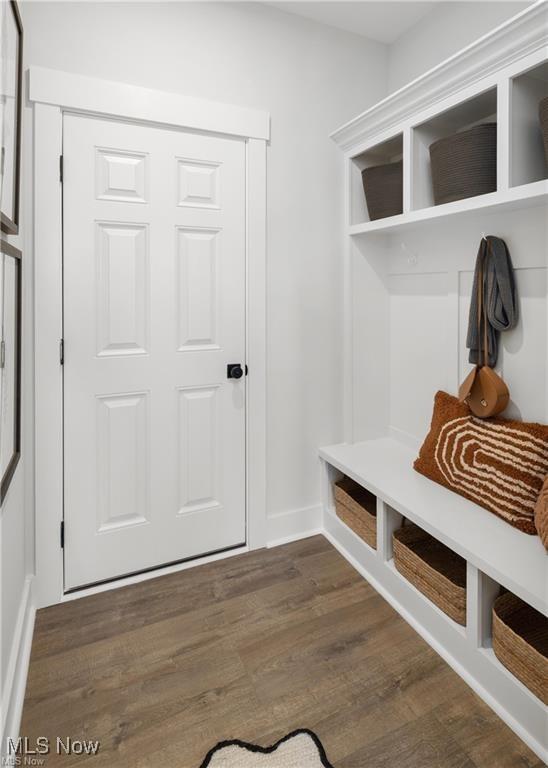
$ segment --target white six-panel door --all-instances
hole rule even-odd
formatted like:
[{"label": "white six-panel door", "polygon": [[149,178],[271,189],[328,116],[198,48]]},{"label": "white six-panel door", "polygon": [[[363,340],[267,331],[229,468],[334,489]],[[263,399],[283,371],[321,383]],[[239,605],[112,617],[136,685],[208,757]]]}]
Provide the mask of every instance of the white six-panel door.
[{"label": "white six-panel door", "polygon": [[227,364],[245,362],[245,142],[66,114],[63,137],[64,173],[64,333],[65,589],[72,589],[245,543],[245,378],[227,379]]}]

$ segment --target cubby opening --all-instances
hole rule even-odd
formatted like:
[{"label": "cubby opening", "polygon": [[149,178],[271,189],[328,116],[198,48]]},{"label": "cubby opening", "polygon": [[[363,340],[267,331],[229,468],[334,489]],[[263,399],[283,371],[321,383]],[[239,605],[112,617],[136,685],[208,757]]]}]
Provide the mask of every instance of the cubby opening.
[{"label": "cubby opening", "polygon": [[509,591],[501,590],[501,594],[494,600],[492,608],[493,621],[492,630],[492,650],[497,660],[504,667],[546,705],[548,705],[548,692],[546,688],[546,681],[548,677],[548,618]]},{"label": "cubby opening", "polygon": [[414,127],[412,133],[412,188],[411,193],[412,201],[411,206],[413,210],[428,208],[434,206],[434,200],[430,156],[430,145],[439,139],[445,138],[480,124],[497,122],[497,89],[493,88],[482,93]]},{"label": "cubby opening", "polygon": [[347,476],[343,477],[334,483],[334,489],[335,509],[337,517],[367,544],[373,549],[377,549],[377,497]]},{"label": "cubby opening", "polygon": [[[358,225],[371,221],[365,197],[362,179],[362,171],[367,168],[403,161],[403,133],[393,137],[368,149],[353,157],[350,162],[350,225]],[[402,195],[402,211],[403,209],[403,193]]]},{"label": "cubby opening", "polygon": [[406,520],[404,525],[393,532],[394,565],[398,572],[436,606],[458,624],[466,626],[467,567],[466,560],[420,527]]},{"label": "cubby opening", "polygon": [[511,80],[510,143],[510,186],[518,186],[548,178],[548,172],[539,114],[539,104],[542,99],[548,97],[548,61],[516,77]]}]

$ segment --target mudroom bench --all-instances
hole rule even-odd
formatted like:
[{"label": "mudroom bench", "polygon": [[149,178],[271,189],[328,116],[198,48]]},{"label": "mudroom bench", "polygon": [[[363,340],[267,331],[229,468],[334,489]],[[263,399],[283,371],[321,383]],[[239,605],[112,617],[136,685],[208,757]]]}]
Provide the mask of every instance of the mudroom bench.
[{"label": "mudroom bench", "polygon": [[[509,248],[520,299],[520,325],[506,335],[496,367],[512,394],[505,416],[526,422],[548,423],[546,310],[548,169],[540,120],[548,94],[548,18],[545,5],[538,2],[424,75],[339,127],[330,135],[340,149],[345,182],[340,260],[343,311],[341,381],[344,443],[320,449],[323,484],[323,523],[328,539],[533,750],[548,764],[548,729],[544,698],[547,660],[543,640],[548,597],[548,559],[539,538],[522,533],[488,511],[438,485],[413,470],[413,462],[431,423],[433,395],[439,390],[454,395],[469,372],[467,330],[478,244],[487,236],[502,238]],[[469,138],[479,125],[490,139],[489,162],[493,163],[492,135],[496,135],[495,172],[486,187],[461,189],[458,195],[442,195],[431,148],[461,135]],[[383,186],[375,188],[370,174],[380,167],[389,175],[389,194],[382,208],[368,205]],[[523,669],[514,664],[515,675],[498,659],[505,658],[509,666],[520,648],[524,655]],[[511,631],[522,620],[523,636]]]},{"label": "mudroom bench", "polygon": [[[542,613],[547,615],[548,559],[539,537],[522,533],[488,511],[414,472],[413,464],[417,451],[396,439],[386,437],[353,444],[340,444],[320,449],[324,523],[327,538],[364,577],[518,734],[541,754],[545,748],[546,716],[542,702],[499,662],[492,649],[492,607],[502,588],[511,592]],[[450,618],[398,572],[394,563],[393,532],[401,527],[404,520],[412,522],[466,560],[466,626],[461,626]],[[370,547],[337,516],[335,509],[334,486],[344,475],[377,497],[377,549]]]}]

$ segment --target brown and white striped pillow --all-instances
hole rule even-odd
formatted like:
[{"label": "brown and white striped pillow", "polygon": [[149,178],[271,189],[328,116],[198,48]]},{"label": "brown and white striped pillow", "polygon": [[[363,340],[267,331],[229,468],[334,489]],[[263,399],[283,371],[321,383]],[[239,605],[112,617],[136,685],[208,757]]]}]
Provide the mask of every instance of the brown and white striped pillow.
[{"label": "brown and white striped pillow", "polygon": [[489,510],[512,525],[529,534],[536,534],[534,518],[535,506],[548,471],[548,426],[503,419],[479,419],[471,415],[467,405],[445,392],[437,392],[431,426],[414,466],[417,471]]},{"label": "brown and white striped pillow", "polygon": [[548,475],[545,480],[535,508],[534,519],[536,529],[546,549],[548,550]]}]

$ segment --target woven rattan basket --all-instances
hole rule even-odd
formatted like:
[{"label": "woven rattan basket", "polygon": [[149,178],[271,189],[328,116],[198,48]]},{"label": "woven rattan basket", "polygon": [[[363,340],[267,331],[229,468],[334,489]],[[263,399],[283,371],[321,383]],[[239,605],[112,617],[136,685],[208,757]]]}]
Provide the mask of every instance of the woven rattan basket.
[{"label": "woven rattan basket", "polygon": [[456,622],[462,625],[466,625],[466,561],[447,547],[414,524],[407,524],[393,533],[394,561],[397,570],[422,593]]},{"label": "woven rattan basket", "polygon": [[497,657],[506,668],[535,694],[544,704],[548,706],[548,619],[539,612],[511,593],[508,592],[498,597],[493,606],[493,649]]},{"label": "woven rattan basket", "polygon": [[548,164],[548,97],[546,97],[540,101],[539,106],[539,116],[543,138],[545,155],[547,166]]},{"label": "woven rattan basket", "polygon": [[430,145],[431,171],[435,205],[437,205],[496,191],[497,185],[497,123],[486,123],[438,140]]},{"label": "woven rattan basket", "polygon": [[362,181],[370,219],[375,220],[401,214],[403,210],[403,162],[399,162],[370,167],[362,170]]},{"label": "woven rattan basket", "polygon": [[335,483],[334,493],[337,516],[371,547],[376,549],[376,497],[349,478],[346,477]]}]

